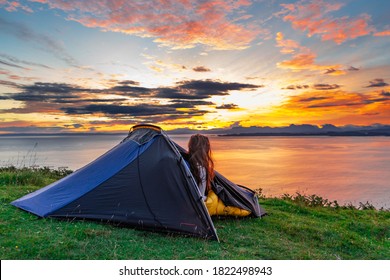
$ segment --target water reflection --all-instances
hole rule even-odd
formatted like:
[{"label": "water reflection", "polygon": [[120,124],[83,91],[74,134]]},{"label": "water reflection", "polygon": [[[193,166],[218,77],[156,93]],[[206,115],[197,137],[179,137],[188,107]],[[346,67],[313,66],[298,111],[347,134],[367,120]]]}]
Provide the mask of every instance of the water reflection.
[{"label": "water reflection", "polygon": [[[293,194],[298,191],[307,194],[316,194],[332,200],[336,200],[340,203],[346,203],[351,202],[355,204],[368,201],[378,206],[390,207],[390,174],[389,170],[390,162],[390,139],[385,137],[210,137],[212,145],[217,170],[233,181],[253,189],[262,188],[267,196],[278,196],[284,193]],[[186,146],[187,137],[182,136],[175,139],[182,145]]]}]

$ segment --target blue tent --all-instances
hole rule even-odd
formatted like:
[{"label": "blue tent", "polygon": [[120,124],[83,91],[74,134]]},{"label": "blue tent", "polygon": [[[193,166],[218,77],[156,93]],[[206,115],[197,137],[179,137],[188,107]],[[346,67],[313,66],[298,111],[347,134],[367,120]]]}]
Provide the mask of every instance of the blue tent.
[{"label": "blue tent", "polygon": [[[119,144],[89,164],[62,179],[12,202],[13,205],[41,217],[70,218],[89,219],[114,222],[118,224],[128,225],[141,229],[169,232],[175,232],[189,235],[218,240],[217,234],[207,209],[194,179],[185,161],[186,151],[171,140],[159,127],[150,125],[137,125],[132,128],[128,136]],[[226,204],[248,210],[252,212],[252,216],[260,217],[266,213],[259,205],[257,198],[254,192],[244,187],[236,185],[225,178],[217,172],[213,184],[213,190]]]}]

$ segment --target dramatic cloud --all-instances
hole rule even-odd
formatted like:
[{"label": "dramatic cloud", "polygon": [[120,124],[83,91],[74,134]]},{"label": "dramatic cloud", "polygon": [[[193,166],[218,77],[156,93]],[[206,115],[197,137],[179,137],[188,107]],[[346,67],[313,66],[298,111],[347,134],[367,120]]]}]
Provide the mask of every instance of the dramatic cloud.
[{"label": "dramatic cloud", "polygon": [[177,113],[177,109],[170,106],[145,104],[129,105],[121,106],[123,105],[103,104],[100,105],[96,104],[91,104],[81,107],[69,107],[61,108],[68,114],[88,114],[101,113],[109,115],[121,115],[142,116],[168,114],[172,114]]},{"label": "dramatic cloud", "polygon": [[78,96],[77,93],[82,92],[86,90],[79,87],[61,83],[43,83],[39,82],[32,85],[19,85],[16,87],[22,91],[18,93],[8,94],[9,98],[19,101],[38,102],[52,102],[57,103],[66,101],[71,102],[75,99],[79,98],[79,94]]},{"label": "dramatic cloud", "polygon": [[230,91],[250,91],[262,87],[262,85],[258,85],[238,83],[223,82],[216,80],[190,80],[178,82],[174,87],[169,87],[147,88],[139,86],[139,83],[134,81],[126,81],[118,82],[118,85],[105,89],[88,89],[73,85],[61,83],[46,83],[38,82],[31,85],[6,84],[12,86],[20,90],[20,92],[7,95],[11,99],[23,101],[58,102],[56,103],[74,102],[74,99],[83,97],[86,101],[95,99],[90,99],[91,96],[85,96],[95,94],[105,95],[110,94],[119,95],[136,98],[180,99],[185,100],[191,99],[198,100],[209,98],[212,96],[219,96],[228,95]]},{"label": "dramatic cloud", "polygon": [[[138,36],[155,38],[155,42],[174,48],[192,48],[199,44],[206,45],[216,49],[242,49],[247,48],[260,32],[260,28],[256,28],[245,22],[249,17],[245,15],[244,9],[252,4],[246,0],[232,0],[224,1],[214,0],[210,1],[190,0],[181,0],[177,1],[169,0],[135,1],[111,0],[113,1],[97,0],[92,6],[88,1],[66,0],[32,0],[32,1],[46,4],[53,9],[58,9],[68,13],[68,19],[76,21],[88,27],[95,27],[107,31],[119,32]],[[235,19],[233,13],[239,13]]]},{"label": "dramatic cloud", "polygon": [[190,118],[196,116],[202,116],[210,111],[205,110],[194,110],[184,111],[180,110],[174,105],[158,105],[148,104],[126,105],[100,104],[102,105],[92,104],[79,107],[67,107],[61,108],[66,114],[73,115],[101,115],[111,117],[129,119],[146,119],[157,122],[161,121]]},{"label": "dramatic cloud", "polygon": [[[157,121],[165,121],[187,119],[209,113],[216,107],[214,103],[205,99],[215,96],[229,95],[229,91],[251,91],[263,86],[249,84],[224,82],[217,80],[189,80],[178,82],[172,87],[147,88],[139,86],[138,82],[130,80],[116,82],[115,86],[104,89],[84,88],[79,86],[62,83],[36,83],[29,85],[13,84],[7,84],[20,92],[4,94],[0,99],[5,100],[10,99],[23,102],[24,106],[0,110],[3,113],[15,113],[19,114],[38,113],[43,113],[61,115],[83,116],[88,115],[92,116],[125,119]],[[224,104],[216,109],[238,109],[236,104]],[[144,101],[148,99],[148,104]]]},{"label": "dramatic cloud", "polygon": [[344,75],[345,71],[341,70],[341,65],[322,65],[316,64],[315,60],[317,55],[311,52],[312,51],[306,49],[304,52],[295,55],[289,60],[285,60],[281,62],[277,63],[277,67],[282,69],[286,69],[296,71],[301,71],[305,70],[314,71],[326,71],[322,74],[339,75]]},{"label": "dramatic cloud", "polygon": [[[368,94],[362,94],[338,90],[327,90],[324,86],[322,90],[327,94],[316,92],[308,91],[300,95],[292,96],[290,98],[286,103],[282,105],[283,108],[289,110],[302,110],[308,113],[314,110],[324,110],[323,113],[327,110],[333,110],[334,114],[343,114],[353,112],[358,109],[363,113],[369,112],[372,113],[370,104],[390,104],[390,99],[389,97],[378,92],[372,92]],[[377,106],[372,108],[378,108]]]},{"label": "dramatic cloud", "polygon": [[290,54],[294,56],[289,60],[285,60],[281,62],[277,63],[278,68],[287,69],[295,71],[309,70],[310,71],[325,71],[324,74],[335,75],[341,75],[345,74],[345,71],[341,70],[342,65],[322,65],[316,64],[315,60],[317,56],[309,48],[302,46],[293,40],[285,39],[283,34],[280,32],[278,32],[276,38],[277,46],[281,48],[281,53],[286,54]]},{"label": "dramatic cloud", "polygon": [[370,85],[366,87],[384,87],[390,85],[388,84],[383,80],[385,79],[378,78],[376,79],[375,79],[369,82],[370,84]]},{"label": "dramatic cloud", "polygon": [[177,83],[177,88],[181,90],[187,94],[194,95],[201,99],[211,97],[211,96],[228,95],[230,91],[234,91],[253,90],[264,86],[260,85],[247,84],[239,83],[235,83],[223,82],[216,80],[190,80],[188,81],[184,81]]},{"label": "dramatic cloud", "polygon": [[[23,107],[4,109],[0,111],[3,113],[17,113],[21,114],[36,113],[61,113],[61,107],[65,104],[76,106],[80,104],[107,103],[113,103],[113,104],[121,102],[128,101],[128,99],[122,98],[105,98],[104,94],[101,90],[93,89],[87,89],[72,85],[61,83],[35,83],[31,85],[23,85],[14,83],[7,85],[20,91],[16,93],[10,93],[3,95],[4,99],[20,101],[24,103]],[[101,93],[100,96],[96,94]]]},{"label": "dramatic cloud", "polygon": [[350,18],[346,16],[340,17],[332,17],[332,13],[340,10],[343,4],[337,3],[331,3],[320,0],[313,0],[309,1],[303,0],[293,4],[280,4],[284,8],[282,12],[284,21],[291,22],[293,28],[303,31],[308,32],[308,36],[319,35],[323,41],[330,40],[340,44],[348,40],[363,36],[370,34],[373,30],[369,23],[371,17],[365,13],[353,18]]},{"label": "dramatic cloud", "polygon": [[184,99],[206,99],[215,96],[219,96],[228,95],[230,91],[250,91],[264,86],[258,85],[238,83],[223,82],[218,80],[186,80],[176,83],[175,87],[169,87],[147,88],[138,86],[134,86],[131,84],[123,84],[104,90],[107,93],[113,93],[131,97],[147,98]]}]

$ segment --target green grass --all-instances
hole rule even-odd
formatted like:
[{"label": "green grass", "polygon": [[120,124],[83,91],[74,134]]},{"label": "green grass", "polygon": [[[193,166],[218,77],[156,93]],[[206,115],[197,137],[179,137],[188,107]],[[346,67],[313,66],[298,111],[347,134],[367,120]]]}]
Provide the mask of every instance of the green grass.
[{"label": "green grass", "polygon": [[90,221],[69,221],[53,219],[42,219],[10,205],[10,202],[28,193],[38,189],[68,174],[66,170],[55,171],[43,168],[39,169],[27,169],[1,168],[0,173],[0,259],[90,259],[94,260],[109,259],[221,259],[281,259],[285,260],[300,259],[390,259],[390,212],[373,210],[368,206],[358,210],[353,207],[343,207],[322,203],[318,197],[286,196],[279,198],[266,198],[261,195],[260,204],[270,213],[263,218],[227,219],[213,218],[221,243],[196,238],[143,231]]}]

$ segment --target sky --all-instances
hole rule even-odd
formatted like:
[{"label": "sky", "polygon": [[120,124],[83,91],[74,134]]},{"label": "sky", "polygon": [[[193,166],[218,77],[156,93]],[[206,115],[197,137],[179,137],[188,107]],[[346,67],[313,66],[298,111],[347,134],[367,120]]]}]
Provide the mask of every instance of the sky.
[{"label": "sky", "polygon": [[281,1],[252,0],[159,0],[145,1],[103,0],[87,1],[65,0],[42,0],[12,1],[0,0],[0,133],[120,132],[137,123],[153,123],[167,130],[179,128],[202,129],[261,126],[281,127],[291,124],[334,125],[338,126],[357,125],[390,124],[390,1],[370,0],[323,1],[319,0]]}]

